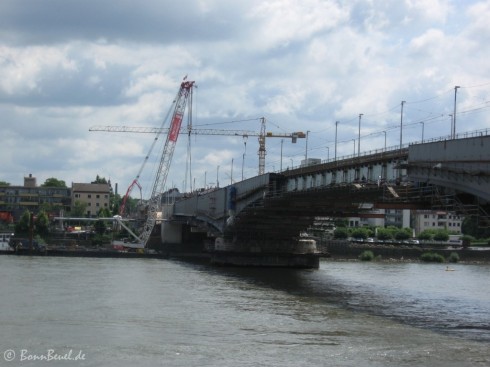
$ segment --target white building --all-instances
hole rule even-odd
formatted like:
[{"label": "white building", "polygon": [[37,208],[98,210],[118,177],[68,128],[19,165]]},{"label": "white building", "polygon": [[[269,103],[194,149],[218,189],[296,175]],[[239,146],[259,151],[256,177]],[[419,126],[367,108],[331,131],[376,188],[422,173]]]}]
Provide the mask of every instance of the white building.
[{"label": "white building", "polygon": [[413,226],[417,235],[425,230],[432,229],[444,229],[453,232],[457,234],[461,234],[461,229],[464,217],[460,216],[453,212],[442,211],[420,210],[416,210],[412,212],[413,222]]}]

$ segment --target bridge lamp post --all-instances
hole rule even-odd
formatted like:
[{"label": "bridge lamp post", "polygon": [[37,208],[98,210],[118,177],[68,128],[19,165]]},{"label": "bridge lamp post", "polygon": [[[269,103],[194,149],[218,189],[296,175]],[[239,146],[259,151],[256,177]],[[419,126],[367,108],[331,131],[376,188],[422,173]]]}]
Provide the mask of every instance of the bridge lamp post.
[{"label": "bridge lamp post", "polygon": [[456,135],[456,105],[457,91],[460,86],[455,86],[454,101],[454,112],[453,116],[452,133],[452,138],[455,139]]},{"label": "bridge lamp post", "polygon": [[423,121],[420,121],[422,122],[418,122],[422,124],[422,135],[421,140],[423,144],[424,141],[424,129],[425,125]]},{"label": "bridge lamp post", "polygon": [[451,123],[451,127],[450,136],[452,139],[453,129],[453,114],[449,114],[450,119]]},{"label": "bridge lamp post", "polygon": [[403,108],[405,103],[406,103],[405,101],[401,101],[401,109],[400,126],[400,152],[402,149],[402,142],[403,124]]},{"label": "bridge lamp post", "polygon": [[290,158],[291,164],[291,170],[293,167],[293,160],[294,159]]},{"label": "bridge lamp post", "polygon": [[329,159],[329,147],[328,146],[326,147],[327,151],[327,162]]},{"label": "bridge lamp post", "polygon": [[247,138],[246,134],[243,138],[244,140],[244,151],[242,157],[242,182],[244,178],[244,163],[246,152],[246,145],[248,136]]},{"label": "bridge lamp post", "polygon": [[230,185],[233,185],[233,172],[234,158],[232,158],[231,165],[230,180]]},{"label": "bridge lamp post", "polygon": [[310,131],[308,130],[306,134],[306,141],[305,156],[305,163],[307,166],[307,162],[308,148],[308,141],[309,133]]},{"label": "bridge lamp post", "polygon": [[353,143],[353,150],[354,148],[353,156],[355,156],[355,139],[352,139]]},{"label": "bridge lamp post", "polygon": [[337,133],[338,125],[339,121],[336,121],[335,124],[335,149],[334,160],[337,160]]},{"label": "bridge lamp post", "polygon": [[[358,132],[358,157],[360,154],[360,139],[361,123],[361,118],[363,114],[361,114],[363,113],[359,114]],[[354,154],[355,156],[355,151]]]},{"label": "bridge lamp post", "polygon": [[219,170],[220,166],[218,164],[217,169],[217,176],[216,185],[218,189],[219,187],[219,178],[218,180],[219,174]]},{"label": "bridge lamp post", "polygon": [[387,137],[387,131],[382,131],[384,134],[384,150],[386,150],[387,140],[386,141]]},{"label": "bridge lamp post", "polygon": [[283,145],[284,139],[281,139],[281,148],[280,155],[281,153],[280,167],[280,171],[282,171],[283,167],[282,162],[283,164]]}]

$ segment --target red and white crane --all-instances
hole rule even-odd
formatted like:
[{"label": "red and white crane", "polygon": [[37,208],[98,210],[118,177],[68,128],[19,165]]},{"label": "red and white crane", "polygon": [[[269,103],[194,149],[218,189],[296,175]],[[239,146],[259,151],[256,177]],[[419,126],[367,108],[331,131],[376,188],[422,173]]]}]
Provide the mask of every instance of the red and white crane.
[{"label": "red and white crane", "polygon": [[148,204],[148,210],[145,225],[144,223],[143,231],[139,237],[144,248],[145,247],[153,229],[157,218],[157,213],[161,205],[161,198],[166,182],[177,140],[180,130],[187,102],[194,85],[194,81],[188,81],[184,80],[181,84],[175,103],[175,108],[171,120],[171,124],[167,135],[160,162],[157,170],[156,175]]},{"label": "red and white crane", "polygon": [[[156,171],[148,204],[146,219],[143,229],[139,236],[136,235],[124,225],[138,242],[134,247],[145,248],[155,225],[157,218],[157,214],[160,209],[161,203],[161,198],[166,182],[177,140],[181,127],[188,99],[192,92],[195,81],[187,81],[185,77],[181,84],[173,105],[173,109],[170,126],[168,129],[166,139],[158,167]],[[138,179],[158,139],[156,135],[149,153],[146,157],[136,177],[129,186],[120,209],[120,214],[123,215],[126,202],[134,186],[138,186],[141,189]],[[122,225],[123,225],[120,215],[114,218]],[[165,119],[166,122],[171,110]],[[159,133],[163,132],[163,127]]]}]

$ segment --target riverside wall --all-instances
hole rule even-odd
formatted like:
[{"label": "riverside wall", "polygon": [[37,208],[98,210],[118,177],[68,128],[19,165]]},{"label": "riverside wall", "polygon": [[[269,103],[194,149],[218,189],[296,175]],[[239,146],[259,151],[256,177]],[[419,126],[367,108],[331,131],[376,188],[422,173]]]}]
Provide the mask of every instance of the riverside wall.
[{"label": "riverside wall", "polygon": [[381,256],[382,259],[405,260],[419,260],[422,254],[428,252],[438,253],[446,258],[453,252],[457,253],[461,261],[470,261],[468,262],[482,261],[486,262],[490,261],[490,249],[466,248],[459,247],[457,248],[425,245],[421,246],[397,245],[367,244],[363,244],[353,243],[349,241],[329,241],[318,246],[321,252],[328,253],[330,257],[339,259],[343,258],[348,259],[353,259],[358,258],[365,250],[371,250],[375,256]]}]

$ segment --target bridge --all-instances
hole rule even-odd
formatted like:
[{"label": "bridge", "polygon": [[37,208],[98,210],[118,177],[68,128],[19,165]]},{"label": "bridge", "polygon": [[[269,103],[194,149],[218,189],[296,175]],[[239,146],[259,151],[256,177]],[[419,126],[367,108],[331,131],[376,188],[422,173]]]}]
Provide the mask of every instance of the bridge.
[{"label": "bridge", "polygon": [[463,215],[477,215],[488,220],[487,212],[490,201],[490,136],[486,130],[446,139],[411,144],[407,146],[368,152],[335,160],[331,159],[278,172],[264,174],[221,188],[196,192],[165,206],[162,230],[163,243],[179,243],[206,238],[226,237],[236,243],[274,243],[279,246],[289,242],[312,224],[317,217],[368,217],[373,214],[373,209],[442,209],[459,212]]}]

